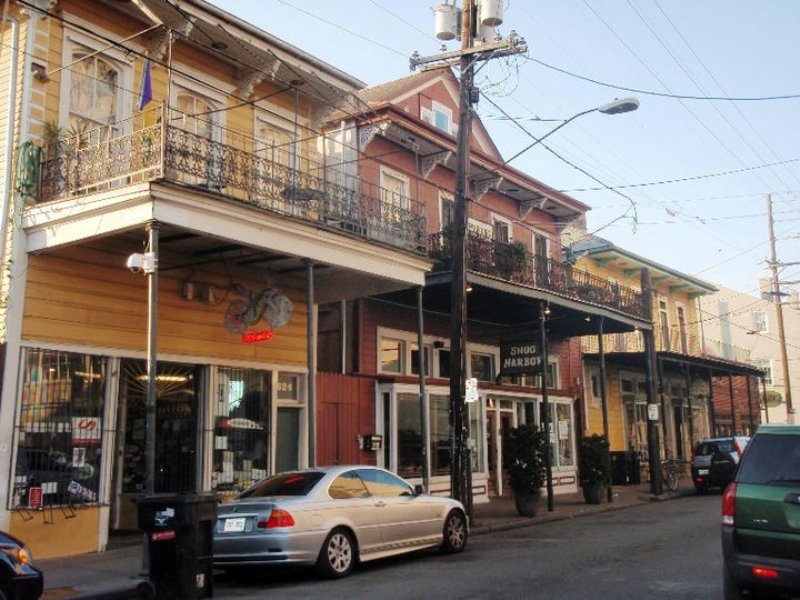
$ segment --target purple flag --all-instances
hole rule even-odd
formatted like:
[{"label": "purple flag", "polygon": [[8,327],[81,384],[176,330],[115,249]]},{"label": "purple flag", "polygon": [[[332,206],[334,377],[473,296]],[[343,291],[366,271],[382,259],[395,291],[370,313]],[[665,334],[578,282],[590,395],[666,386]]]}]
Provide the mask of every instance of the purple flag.
[{"label": "purple flag", "polygon": [[143,110],[146,105],[153,100],[151,77],[151,64],[149,60],[147,60],[144,65],[142,75],[139,98],[138,110]]}]

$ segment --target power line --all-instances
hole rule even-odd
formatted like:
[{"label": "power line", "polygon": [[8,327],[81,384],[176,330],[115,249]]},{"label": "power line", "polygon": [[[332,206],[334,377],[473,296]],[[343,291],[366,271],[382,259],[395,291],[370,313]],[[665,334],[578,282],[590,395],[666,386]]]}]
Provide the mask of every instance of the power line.
[{"label": "power line", "polygon": [[794,99],[800,99],[800,93],[779,95],[747,97],[729,96],[706,96],[660,92],[638,88],[613,84],[577,74],[567,70],[547,63],[538,59],[528,56],[527,60],[535,63],[568,76],[608,88],[645,95],[683,100],[744,102],[771,101]]},{"label": "power line", "polygon": [[[686,182],[719,177],[723,176],[748,172],[760,169],[794,163],[800,161],[800,157],[798,157],[775,162],[712,173],[686,177],[623,185],[617,186],[617,189],[626,189],[646,187]],[[576,188],[560,190],[565,193],[599,191],[605,190],[605,187],[592,187],[590,188]]]}]

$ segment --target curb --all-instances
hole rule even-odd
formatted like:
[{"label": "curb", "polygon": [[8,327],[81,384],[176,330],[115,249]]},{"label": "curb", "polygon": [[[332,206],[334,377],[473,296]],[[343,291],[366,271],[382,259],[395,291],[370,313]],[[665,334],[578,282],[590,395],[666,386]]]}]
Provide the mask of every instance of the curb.
[{"label": "curb", "polygon": [[530,527],[535,525],[585,517],[600,513],[622,510],[643,505],[652,502],[663,502],[695,495],[694,490],[686,490],[682,489],[674,492],[669,492],[656,496],[648,494],[641,494],[637,496],[637,501],[625,503],[608,503],[596,508],[587,508],[569,511],[558,514],[546,514],[531,518],[515,517],[511,520],[505,520],[499,523],[484,525],[477,524],[470,527],[470,536],[484,535],[490,533]]}]

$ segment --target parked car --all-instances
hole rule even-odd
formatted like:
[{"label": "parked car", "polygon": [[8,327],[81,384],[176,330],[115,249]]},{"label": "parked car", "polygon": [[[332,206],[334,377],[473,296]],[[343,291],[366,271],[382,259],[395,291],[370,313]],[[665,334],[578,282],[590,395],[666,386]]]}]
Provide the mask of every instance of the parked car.
[{"label": "parked car", "polygon": [[747,447],[734,480],[725,490],[722,501],[722,517],[723,585],[726,599],[741,598],[743,590],[750,590],[752,597],[762,593],[800,594],[800,426],[767,424],[760,426]]},{"label": "parked car", "polygon": [[704,494],[712,487],[724,489],[732,480],[743,452],[750,438],[743,436],[728,436],[701,440],[696,447],[692,463],[692,477],[697,493]]},{"label": "parked car", "polygon": [[264,479],[241,493],[235,500],[219,505],[214,538],[214,566],[229,570],[248,565],[277,566],[281,565],[314,566],[320,577],[336,578],[348,575],[357,563],[426,548],[439,547],[445,554],[464,551],[468,536],[468,522],[463,504],[450,498],[425,495],[391,472],[371,466],[337,466],[283,473]]},{"label": "parked car", "polygon": [[0,598],[11,600],[35,600],[41,597],[43,590],[43,576],[41,571],[32,565],[32,555],[21,541],[1,531],[0,532]]}]

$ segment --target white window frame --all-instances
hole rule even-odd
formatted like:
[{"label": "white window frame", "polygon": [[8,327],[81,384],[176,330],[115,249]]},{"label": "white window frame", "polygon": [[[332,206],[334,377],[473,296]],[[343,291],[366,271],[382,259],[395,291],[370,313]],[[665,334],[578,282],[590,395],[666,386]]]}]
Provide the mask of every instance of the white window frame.
[{"label": "white window frame", "polygon": [[505,224],[508,229],[508,242],[510,243],[514,240],[513,231],[513,222],[509,219],[505,217],[492,213],[491,217],[492,225],[492,235],[494,235],[494,226],[495,222],[499,222]]},{"label": "white window frame", "polygon": [[[378,327],[376,353],[377,358],[376,371],[381,374],[416,376],[412,371],[412,346],[416,346],[418,342],[418,335],[412,332],[382,327]],[[402,342],[401,357],[401,368],[399,372],[382,370],[380,353],[381,343],[384,339]],[[429,372],[426,377],[439,377],[438,368],[438,350],[450,350],[446,347],[437,347],[437,342],[443,344],[444,340],[435,336],[427,336],[423,337],[423,347],[428,350]]]},{"label": "white window frame", "polygon": [[439,191],[439,230],[443,232],[445,225],[443,215],[444,214],[443,207],[446,202],[452,205],[451,209],[454,216],[455,203],[453,194],[448,192]]},{"label": "white window frame", "polygon": [[[116,118],[119,123],[120,131],[123,135],[132,130],[131,118],[133,114],[133,95],[123,91],[133,89],[133,68],[128,61],[125,53],[116,48],[107,48],[105,44],[100,44],[97,40],[65,25],[62,55],[63,66],[60,89],[59,110],[59,123],[61,127],[67,128],[69,119],[72,75],[72,70],[66,66],[73,61],[73,53],[79,49],[84,49],[89,53],[97,53],[97,57],[101,57],[111,63],[117,68],[119,75],[117,83],[117,113]],[[109,37],[113,38],[115,34],[99,29],[95,23],[91,23],[91,29],[100,33],[106,33]]]},{"label": "white window frame", "polygon": [[545,232],[539,229],[535,228],[531,228],[531,244],[532,254],[535,255],[536,249],[536,235],[542,236],[545,240],[546,252],[546,258],[552,258],[552,241],[550,236]]},{"label": "white window frame", "polygon": [[757,309],[752,311],[752,316],[753,330],[758,333],[769,333],[769,324],[767,310]]}]

